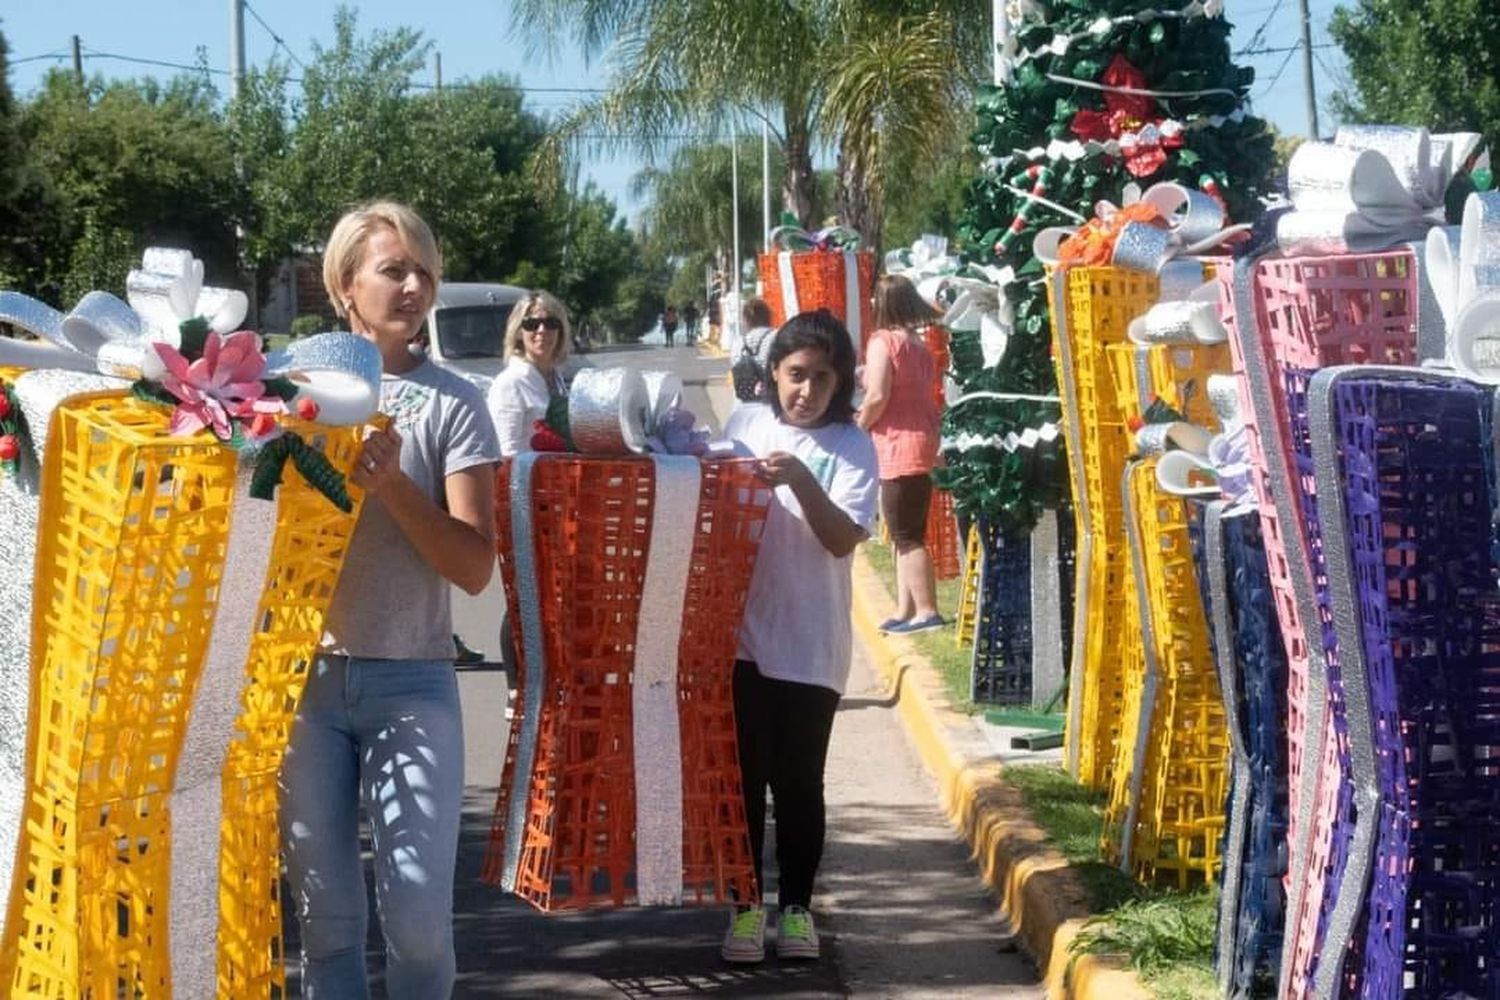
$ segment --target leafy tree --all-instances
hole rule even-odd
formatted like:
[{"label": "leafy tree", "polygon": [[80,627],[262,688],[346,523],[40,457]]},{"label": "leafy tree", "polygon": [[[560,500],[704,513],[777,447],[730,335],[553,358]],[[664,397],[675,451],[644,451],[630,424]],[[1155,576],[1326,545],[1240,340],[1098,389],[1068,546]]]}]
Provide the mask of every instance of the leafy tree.
[{"label": "leafy tree", "polygon": [[122,291],[127,269],[139,260],[140,248],[153,244],[189,247],[204,261],[210,280],[233,282],[236,268],[235,224],[246,206],[244,189],[235,173],[230,138],[215,110],[216,93],[204,75],[182,75],[163,85],[152,80],[107,82],[97,78],[81,86],[68,74],[52,72],[39,93],[21,112],[21,132],[36,170],[46,176],[46,212],[36,218],[38,245],[29,284],[33,291],[60,303],[94,287]]},{"label": "leafy tree", "polygon": [[8,44],[0,33],[0,287],[34,289],[44,270],[45,248],[40,238],[44,230],[50,192],[35,165],[22,133],[21,109],[17,107],[9,84],[8,65]]},{"label": "leafy tree", "polygon": [[[686,146],[675,151],[667,167],[647,166],[632,179],[632,193],[637,197],[649,195],[651,200],[645,217],[662,248],[672,255],[697,258],[699,276],[706,259],[729,253],[733,243],[734,219],[730,209],[733,194],[732,157],[729,143]],[[739,139],[739,198],[734,211],[738,214],[741,259],[751,259],[762,245],[762,196],[761,145],[758,137]],[[782,164],[778,150],[772,150],[772,177],[778,174]]]},{"label": "leafy tree", "polygon": [[1345,120],[1425,126],[1438,131],[1479,130],[1492,142],[1500,138],[1500,6],[1490,0],[1357,0],[1335,10],[1328,30],[1346,54],[1352,88],[1334,95],[1335,108]]},{"label": "leafy tree", "polygon": [[670,136],[684,131],[723,135],[730,118],[765,118],[782,150],[782,205],[808,227],[822,219],[812,159],[814,147],[821,139],[837,147],[840,157],[839,211],[875,245],[880,243],[881,196],[903,179],[898,170],[930,164],[925,130],[942,131],[961,105],[955,98],[972,80],[973,66],[984,66],[990,4],[981,0],[516,0],[517,24],[549,43],[572,36],[588,54],[609,52],[616,65],[610,91],[562,122],[559,141],[578,134],[603,133],[602,146],[631,142],[651,154]]}]

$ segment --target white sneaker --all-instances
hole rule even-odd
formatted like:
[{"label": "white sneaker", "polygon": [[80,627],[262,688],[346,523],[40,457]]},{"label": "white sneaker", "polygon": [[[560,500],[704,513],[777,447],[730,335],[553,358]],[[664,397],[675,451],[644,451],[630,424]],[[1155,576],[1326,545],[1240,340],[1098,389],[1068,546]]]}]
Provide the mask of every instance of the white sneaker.
[{"label": "white sneaker", "polygon": [[783,959],[817,959],[820,954],[819,941],[811,913],[805,908],[798,905],[782,908],[777,931],[777,956]]},{"label": "white sneaker", "polygon": [[730,922],[721,947],[721,956],[726,962],[749,964],[761,962],[765,956],[764,940],[766,925],[766,913],[762,906],[732,909]]}]

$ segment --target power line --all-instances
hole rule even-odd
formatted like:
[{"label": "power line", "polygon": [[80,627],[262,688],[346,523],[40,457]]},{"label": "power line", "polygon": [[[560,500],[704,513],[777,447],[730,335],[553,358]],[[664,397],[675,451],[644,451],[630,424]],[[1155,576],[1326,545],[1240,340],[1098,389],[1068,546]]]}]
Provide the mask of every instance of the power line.
[{"label": "power line", "polygon": [[242,0],[244,8],[254,19],[304,72],[308,70],[306,66],[278,33],[271,27],[254,7],[250,4],[249,0]]},{"label": "power line", "polygon": [[[1236,53],[1236,57],[1252,57],[1273,54],[1279,54],[1294,51],[1299,51],[1303,48],[1301,44],[1261,48],[1251,51],[1244,51]],[[1314,50],[1338,47],[1333,43],[1318,43],[1311,46]]]},{"label": "power line", "polygon": [[[228,70],[202,65],[186,64],[174,61],[127,55],[85,48],[83,56],[87,59],[102,59],[224,76],[230,75]],[[461,81],[445,84],[443,89],[448,90],[470,87],[489,86],[531,94],[600,94],[609,92],[606,88],[548,86],[531,86],[496,82],[485,84],[479,81]],[[405,85],[411,89],[429,91],[438,89],[435,84],[408,80]],[[48,56],[32,56],[27,60],[37,60],[45,58],[66,59],[66,54],[53,54]],[[304,83],[303,77],[287,77],[287,83]]]},{"label": "power line", "polygon": [[48,53],[46,54],[37,55],[21,58],[8,60],[8,65],[12,66],[37,61],[47,60],[60,61],[68,58],[68,53]]},{"label": "power line", "polygon": [[1234,55],[1241,55],[1253,48],[1263,40],[1264,34],[1271,21],[1282,6],[1283,0],[1277,0],[1266,17],[1253,34],[1250,40],[1242,50]]},{"label": "power line", "polygon": [[1288,50],[1286,55],[1281,64],[1271,79],[1263,89],[1259,93],[1258,97],[1264,97],[1272,90],[1282,75],[1289,64],[1293,56],[1300,49],[1299,45]]}]

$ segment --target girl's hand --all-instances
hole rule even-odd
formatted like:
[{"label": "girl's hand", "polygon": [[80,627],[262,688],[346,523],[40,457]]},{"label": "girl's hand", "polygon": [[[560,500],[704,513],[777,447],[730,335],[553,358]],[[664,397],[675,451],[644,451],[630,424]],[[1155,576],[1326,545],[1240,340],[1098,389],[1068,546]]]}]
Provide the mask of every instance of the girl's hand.
[{"label": "girl's hand", "polygon": [[815,482],[805,463],[791,453],[778,451],[770,453],[760,462],[757,474],[761,480],[773,486],[787,485],[795,491]]},{"label": "girl's hand", "polygon": [[391,426],[375,432],[365,439],[364,446],[351,474],[352,483],[375,495],[401,474],[400,457],[402,442],[399,433]]}]

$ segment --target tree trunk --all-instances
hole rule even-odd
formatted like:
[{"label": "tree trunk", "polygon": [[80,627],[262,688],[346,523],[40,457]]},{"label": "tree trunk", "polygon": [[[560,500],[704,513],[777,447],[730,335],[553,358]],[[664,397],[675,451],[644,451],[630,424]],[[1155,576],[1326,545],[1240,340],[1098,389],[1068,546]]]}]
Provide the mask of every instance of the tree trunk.
[{"label": "tree trunk", "polygon": [[880,250],[883,226],[882,196],[875,178],[877,173],[862,154],[845,145],[838,154],[838,193],[841,224],[859,232],[864,246],[875,251]]},{"label": "tree trunk", "polygon": [[820,227],[816,182],[812,163],[810,130],[805,118],[795,120],[789,111],[785,125],[785,169],[782,185],[783,209],[796,216],[800,225],[808,230]]}]

